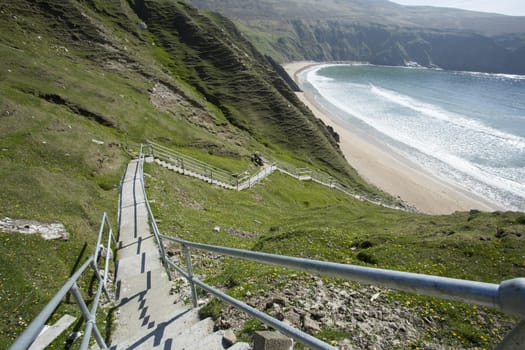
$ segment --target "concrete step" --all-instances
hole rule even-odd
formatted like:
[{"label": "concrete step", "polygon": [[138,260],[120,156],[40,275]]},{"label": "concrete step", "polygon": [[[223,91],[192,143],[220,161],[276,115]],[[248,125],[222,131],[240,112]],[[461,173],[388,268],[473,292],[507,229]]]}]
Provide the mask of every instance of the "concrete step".
[{"label": "concrete step", "polygon": [[154,266],[161,265],[161,262],[159,249],[156,243],[156,239],[150,234],[144,234],[135,238],[122,238],[119,242],[118,247],[119,247],[118,251],[119,263],[130,263],[134,260],[136,260],[143,264]]},{"label": "concrete step", "polygon": [[117,279],[129,276],[142,274],[148,271],[164,268],[157,247],[141,247],[140,251],[137,251],[138,244],[133,246],[130,250],[118,250],[118,254],[119,258],[116,263],[117,275]]},{"label": "concrete step", "polygon": [[155,298],[161,298],[165,301],[169,300],[173,297],[174,301],[178,301],[175,296],[170,296],[172,284],[168,280],[166,272],[161,266],[156,269],[144,271],[144,274],[131,275],[124,278],[118,277],[116,281],[116,297],[119,301],[125,298],[129,299],[135,297],[140,293]]},{"label": "concrete step", "polygon": [[223,331],[219,331],[208,335],[195,343],[194,347],[190,348],[192,349],[196,349],[217,350],[224,350],[225,348],[223,345],[223,336],[224,332]]},{"label": "concrete step", "polygon": [[168,162],[159,159],[155,159],[155,162],[159,165],[164,167],[170,170],[172,170],[184,175],[193,177],[209,183],[215,185],[228,189],[234,190],[238,188],[237,187],[215,179],[210,178],[206,175],[192,171],[180,168]]},{"label": "concrete step", "polygon": [[187,306],[179,303],[175,304],[171,302],[160,303],[152,299],[145,299],[129,302],[120,307],[116,319],[118,322],[119,326],[115,331],[113,338],[116,342],[125,342],[129,339],[135,339],[144,337],[145,335],[152,334],[156,336],[162,336],[165,329],[173,323],[177,322],[177,327],[183,327],[190,326],[198,321],[197,317],[190,313],[191,309]]},{"label": "concrete step", "polygon": [[175,349],[174,346],[176,340],[179,335],[190,330],[198,331],[201,327],[208,326],[204,325],[196,326],[199,322],[198,314],[196,309],[186,308],[177,313],[165,315],[164,319],[156,322],[145,327],[138,332],[131,334],[126,338],[119,338],[124,340],[117,344],[113,344],[110,349],[114,350],[141,349],[147,350],[152,349]]},{"label": "concrete step", "polygon": [[237,343],[228,348],[228,350],[252,350],[250,344],[242,342],[238,342],[240,343]]},{"label": "concrete step", "polygon": [[37,350],[44,349],[50,344],[61,334],[76,321],[76,317],[65,314],[54,324],[50,326],[46,325],[37,338],[31,345],[28,350]]},{"label": "concrete step", "polygon": [[208,346],[212,345],[212,340],[216,343],[214,347],[209,349],[214,349],[223,350],[222,343],[222,335],[209,338],[213,331],[214,323],[211,317],[200,321],[188,328],[182,329],[181,328],[177,329],[170,327],[173,331],[166,334],[172,340],[171,345],[172,350],[206,349],[209,348],[197,345],[203,343],[206,338]]}]

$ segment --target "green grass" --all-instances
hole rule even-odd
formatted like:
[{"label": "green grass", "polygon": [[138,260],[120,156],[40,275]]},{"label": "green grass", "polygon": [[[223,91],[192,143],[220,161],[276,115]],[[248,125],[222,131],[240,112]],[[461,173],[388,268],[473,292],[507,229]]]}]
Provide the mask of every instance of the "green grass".
[{"label": "green grass", "polygon": [[330,343],[332,343],[332,345],[335,345],[335,341],[347,339],[352,339],[352,334],[346,331],[339,330],[341,329],[326,327],[328,328],[323,328],[318,334],[317,332],[317,337],[318,337],[324,341]]},{"label": "green grass", "polygon": [[[221,15],[203,15],[181,3],[147,1],[152,10],[151,30],[141,31],[137,25],[143,15],[124,2],[104,1],[68,2],[49,0],[41,2],[21,1],[0,4],[0,179],[0,216],[63,223],[71,235],[67,242],[46,242],[38,237],[0,232],[0,283],[1,311],[0,347],[5,349],[56,292],[80,260],[92,253],[102,212],[106,211],[115,226],[118,196],[117,188],[129,156],[124,149],[126,139],[133,143],[148,138],[234,173],[250,169],[249,157],[255,150],[277,161],[324,170],[353,186],[374,192],[346,164],[322,129],[289,90],[284,89],[262,56]],[[413,215],[361,203],[315,184],[299,182],[277,173],[247,192],[225,191],[148,164],[148,193],[164,233],[202,242],[304,257],[496,282],[523,274],[525,263],[522,253],[525,215],[515,213],[439,216]],[[223,259],[214,266],[196,264],[196,270],[217,286],[230,286],[230,294],[242,297],[293,278],[292,272],[250,263],[239,264],[235,259]],[[454,332],[470,343],[482,343],[482,326],[476,320],[470,328],[460,317],[461,313],[475,312],[466,307],[456,314],[445,304],[431,307],[445,320],[444,334],[455,340]],[[172,113],[154,108],[149,96],[158,81],[168,86],[185,101],[174,106]],[[416,305],[418,312],[428,311],[427,299],[393,293],[392,298]],[[79,314],[76,306],[66,301],[52,319],[56,319],[64,312]],[[322,336],[337,338],[340,330],[325,330]],[[111,310],[105,310],[98,321],[102,328],[106,317],[111,318]],[[254,321],[245,325],[246,333],[261,326]],[[65,334],[55,344],[56,349],[65,347]],[[91,277],[88,273],[81,283],[89,288]],[[210,314],[216,315],[221,307],[213,307]],[[498,227],[507,234],[495,236]],[[212,231],[215,225],[222,227],[219,233]],[[187,21],[188,26],[171,27]],[[44,10],[47,3],[54,13]],[[80,320],[73,328],[82,328]]]},{"label": "green grass", "polygon": [[[11,233],[0,232],[0,248],[2,252],[0,259],[0,299],[2,303],[0,314],[3,324],[0,330],[0,343],[3,348],[7,348],[58,291],[64,283],[92,252],[87,243],[76,240],[68,241],[45,241],[37,235],[23,235],[15,236]],[[83,330],[85,326],[81,313],[72,296],[67,296],[50,319],[51,323],[56,321],[66,313],[78,319],[49,349],[62,349],[70,332]],[[94,282],[93,274],[89,268],[78,282],[80,289],[89,308],[98,284]],[[109,310],[101,307],[97,317],[97,324],[104,337],[108,336],[108,331],[105,327]],[[17,266],[13,272],[13,265]]]},{"label": "green grass", "polygon": [[223,302],[219,300],[214,298],[209,302],[205,305],[199,309],[198,314],[201,319],[204,319],[210,317],[215,320],[219,318],[226,304]]},{"label": "green grass", "polygon": [[[315,259],[495,283],[525,275],[525,229],[523,213],[458,213],[446,216],[432,216],[395,211],[358,202],[316,184],[300,182],[276,173],[249,191],[237,192],[214,188],[200,181],[185,177],[155,166],[146,169],[153,176],[148,185],[149,197],[155,199],[154,210],[160,221],[159,227],[163,233],[199,242]],[[509,329],[515,320],[497,312],[460,303],[406,293],[388,292],[387,299],[411,308],[417,314],[439,320],[439,328],[428,329],[428,335],[452,346],[488,347],[494,345]],[[244,298],[248,291],[254,296],[261,290],[278,290],[290,279],[296,278],[295,272],[231,258],[212,263],[199,262],[195,269],[213,285],[225,288],[235,297]],[[347,330],[336,329],[323,331],[319,336],[328,340],[337,340]],[[506,233],[499,239],[496,234],[498,229]],[[222,227],[220,232],[212,231],[215,225]],[[489,319],[498,321],[495,328]],[[240,231],[248,235],[239,236]]]},{"label": "green grass", "polygon": [[[2,267],[0,276],[3,326],[0,335],[0,348],[6,348],[58,290],[68,277],[83,246],[87,243],[87,251],[81,259],[92,253],[101,216],[104,211],[109,213],[113,226],[116,220],[119,181],[129,157],[122,149],[127,137],[135,141],[148,137],[166,138],[180,145],[190,145],[198,138],[210,144],[220,144],[219,139],[179,118],[157,111],[149,101],[149,90],[155,83],[144,78],[140,70],[120,70],[108,69],[94,58],[95,51],[87,40],[80,44],[61,32],[61,26],[52,33],[47,28],[52,19],[40,14],[28,1],[1,5],[3,13],[0,23],[0,54],[2,65],[0,72],[0,173],[3,188],[0,194],[0,217],[35,219],[45,222],[63,222],[71,236],[68,242],[45,242],[41,238],[1,232],[0,252]],[[119,40],[127,40],[131,58],[142,61],[148,74],[157,74],[157,79],[174,82],[154,65],[137,40],[125,32]],[[77,306],[66,303],[57,312],[55,319],[65,312],[78,314]],[[112,126],[105,126],[77,111],[87,111],[108,121]],[[65,103],[56,103],[44,96],[56,96]],[[70,18],[83,27],[82,18]],[[94,144],[93,139],[104,141],[103,145]],[[91,279],[87,273],[84,285]],[[57,342],[63,344],[65,339],[61,338]]]},{"label": "green grass", "polygon": [[[82,246],[87,243],[91,253],[101,215],[106,210],[115,225],[119,182],[129,157],[123,148],[127,140],[138,142],[148,138],[236,173],[248,169],[250,153],[265,147],[255,138],[232,125],[230,112],[223,105],[203,94],[209,79],[216,75],[224,79],[226,75],[209,62],[185,62],[179,55],[200,59],[188,46],[162,47],[160,32],[140,31],[137,24],[140,20],[131,7],[113,2],[91,1],[82,3],[51,0],[37,3],[29,1],[11,2],[0,5],[0,58],[0,173],[2,188],[0,195],[0,216],[64,223],[70,235],[69,242],[47,243],[36,237],[26,237],[11,233],[1,233],[6,240],[0,248],[4,268],[0,277],[3,292],[9,300],[2,309],[6,322],[5,332],[0,334],[0,348],[6,348],[29,320],[33,318],[64,281],[64,271],[70,271]],[[185,101],[171,113],[156,109],[150,101],[150,93],[158,81],[169,86]],[[203,34],[212,23],[192,10],[188,10],[188,20],[194,15]],[[31,294],[31,284],[19,278],[32,274],[40,289]],[[198,76],[195,63],[208,67],[209,76]],[[13,254],[26,246],[33,258],[16,258],[25,254]],[[229,102],[240,115],[244,103]],[[289,156],[295,153],[293,149],[283,147],[282,152]],[[195,116],[204,116],[207,122],[203,127]],[[228,208],[224,204],[217,214],[218,219]],[[224,18],[213,19],[227,27]],[[96,144],[93,140],[104,141],[103,145]],[[264,114],[259,111],[254,120]],[[202,188],[203,196],[209,190]]]}]

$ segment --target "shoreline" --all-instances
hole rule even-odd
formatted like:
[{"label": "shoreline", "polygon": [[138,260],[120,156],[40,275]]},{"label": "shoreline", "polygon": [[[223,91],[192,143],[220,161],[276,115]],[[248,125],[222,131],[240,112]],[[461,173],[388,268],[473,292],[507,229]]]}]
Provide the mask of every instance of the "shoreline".
[{"label": "shoreline", "polygon": [[[365,181],[416,208],[423,213],[435,215],[448,214],[458,211],[467,211],[474,209],[485,211],[501,210],[496,205],[492,204],[433,175],[379,140],[329,112],[318,103],[313,95],[307,92],[295,93],[303,103],[310,108],[314,115],[328,125],[332,126],[340,136],[340,148],[349,164],[354,168]],[[309,61],[299,61],[282,65],[292,79],[302,88],[297,76],[305,70],[324,63]]]}]

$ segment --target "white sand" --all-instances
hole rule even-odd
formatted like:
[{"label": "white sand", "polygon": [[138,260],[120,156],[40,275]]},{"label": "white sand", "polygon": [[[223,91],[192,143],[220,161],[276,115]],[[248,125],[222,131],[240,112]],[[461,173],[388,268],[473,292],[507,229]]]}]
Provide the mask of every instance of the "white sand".
[{"label": "white sand", "polygon": [[[473,208],[485,211],[491,211],[500,209],[471,193],[460,189],[434,176],[414,163],[402,156],[385,144],[337,117],[330,114],[316,103],[313,97],[303,93],[297,93],[298,98],[309,107],[316,116],[332,127],[341,136],[340,148],[351,166],[369,183],[396,197],[400,197],[405,202],[428,214],[448,214],[458,211],[466,211]],[[284,65],[285,70],[298,84],[297,73],[318,63],[308,61],[303,62],[294,62]]]}]

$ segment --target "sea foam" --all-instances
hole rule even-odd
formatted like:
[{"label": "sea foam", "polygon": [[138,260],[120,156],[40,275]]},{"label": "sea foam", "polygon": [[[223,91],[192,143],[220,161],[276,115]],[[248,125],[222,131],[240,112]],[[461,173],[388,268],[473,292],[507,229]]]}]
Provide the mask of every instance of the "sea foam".
[{"label": "sea foam", "polygon": [[[346,69],[358,69],[357,74],[350,75],[355,71],[342,71],[340,66],[332,65],[328,67],[318,67],[302,75],[321,99],[341,112],[349,122],[356,119],[366,124],[376,139],[386,143],[408,158],[445,180],[485,198],[504,208],[512,210],[525,210],[525,138],[521,136],[525,134],[524,126],[525,106],[519,101],[511,106],[513,114],[509,114],[509,109],[499,108],[496,104],[484,105],[485,101],[471,100],[472,106],[459,106],[453,95],[465,93],[466,99],[471,97],[463,91],[452,91],[459,86],[471,86],[470,84],[491,84],[488,91],[499,91],[496,84],[505,83],[505,89],[509,88],[508,80],[512,79],[519,86],[508,95],[503,96],[501,100],[523,96],[524,81],[513,76],[450,72],[423,70],[412,71],[385,67],[347,67]],[[475,110],[501,111],[501,115],[494,116],[476,115]],[[509,128],[499,127],[498,123],[516,125],[521,133],[509,132]],[[435,84],[426,83],[424,74],[442,74],[428,78],[436,80]],[[457,83],[453,80],[466,78],[476,76],[475,82],[464,80]],[[407,71],[418,79],[413,83],[406,77]],[[474,87],[483,91],[484,85]],[[344,78],[337,78],[339,71]],[[325,68],[329,74],[325,77]]]}]

